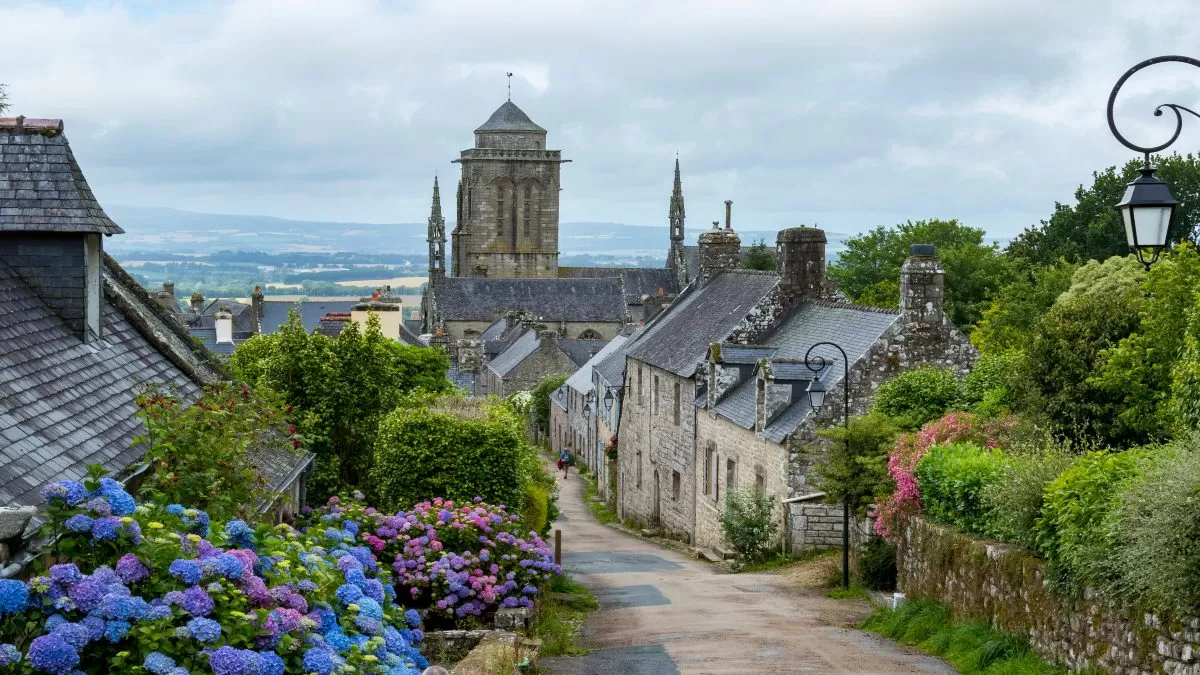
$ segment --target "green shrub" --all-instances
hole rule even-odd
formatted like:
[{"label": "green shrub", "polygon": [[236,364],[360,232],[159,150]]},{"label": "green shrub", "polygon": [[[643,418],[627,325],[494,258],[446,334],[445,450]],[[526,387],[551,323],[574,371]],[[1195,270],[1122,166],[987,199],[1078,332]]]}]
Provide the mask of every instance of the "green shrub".
[{"label": "green shrub", "polygon": [[522,520],[528,529],[544,534],[549,524],[548,516],[549,498],[549,491],[536,483],[530,481],[526,483],[522,508]]},{"label": "green shrub", "polygon": [[1194,436],[1176,442],[1141,461],[1138,473],[1120,489],[1106,525],[1108,538],[1114,545],[1109,551],[1112,558],[1111,575],[1099,588],[1106,596],[1126,604],[1144,603],[1179,617],[1195,616],[1200,610],[1200,517],[1197,510],[1197,501],[1200,497],[1200,440]]},{"label": "green shrub", "polygon": [[917,464],[916,475],[926,515],[933,521],[953,526],[963,531],[988,536],[988,515],[982,500],[982,491],[1001,476],[1005,462],[1005,456],[1000,451],[963,443],[933,447]]},{"label": "green shrub", "polygon": [[774,497],[753,489],[745,489],[728,494],[721,518],[721,523],[726,543],[736,553],[738,566],[760,561],[770,553],[778,524],[774,516]]},{"label": "green shrub", "polygon": [[489,503],[518,506],[524,504],[527,476],[527,455],[532,452],[524,441],[521,420],[501,403],[443,396],[429,406],[417,405],[401,407],[390,414],[380,425],[375,447],[375,460],[370,477],[375,504],[381,509],[393,511],[410,508],[414,504],[437,497],[468,503],[476,496]]},{"label": "green shrub", "polygon": [[897,579],[897,549],[896,545],[880,537],[870,537],[864,544],[858,552],[856,572],[859,581],[866,589],[888,591],[895,590]]},{"label": "green shrub", "polygon": [[996,480],[984,487],[981,498],[989,525],[988,530],[989,536],[1032,549],[1036,547],[1035,524],[1041,515],[1047,486],[1053,481],[1071,464],[1073,458],[1056,448],[1051,448],[1039,453],[1011,453]]},{"label": "green shrub", "polygon": [[1118,453],[1091,452],[1079,457],[1046,488],[1042,513],[1035,523],[1035,547],[1048,563],[1058,582],[1071,582],[1077,586],[1086,581],[1098,582],[1106,576],[1107,554],[1110,544],[1102,529],[1105,518],[1115,505],[1114,497],[1124,484],[1136,474],[1138,459],[1144,454],[1139,451],[1131,450]]},{"label": "green shrub", "polygon": [[893,484],[888,475],[888,457],[899,431],[889,418],[875,411],[867,415],[851,418],[848,429],[839,427],[818,432],[823,436],[834,440],[824,458],[815,468],[820,478],[818,487],[827,494],[829,500],[835,502],[847,501],[859,516],[865,516],[871,507],[890,493]]},{"label": "green shrub", "polygon": [[909,430],[917,430],[926,423],[942,416],[955,405],[960,396],[959,383],[952,371],[925,365],[915,370],[907,372],[880,386],[874,397],[875,409],[891,418],[900,427]]},{"label": "green shrub", "polygon": [[982,355],[974,364],[971,371],[963,380],[960,393],[959,406],[977,414],[987,417],[995,417],[1005,414],[1012,409],[1015,399],[1010,386],[1010,379],[1018,370],[1023,357],[1020,351],[1012,351]]},{"label": "green shrub", "polygon": [[531,421],[540,432],[544,434],[549,433],[550,408],[550,394],[559,388],[567,379],[567,375],[551,375],[542,379],[532,391],[532,399],[528,408]]}]

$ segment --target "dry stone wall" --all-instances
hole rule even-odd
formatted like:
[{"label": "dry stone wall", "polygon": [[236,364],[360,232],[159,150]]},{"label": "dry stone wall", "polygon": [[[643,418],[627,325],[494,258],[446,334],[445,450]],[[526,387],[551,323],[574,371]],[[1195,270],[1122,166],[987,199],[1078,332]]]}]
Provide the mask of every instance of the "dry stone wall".
[{"label": "dry stone wall", "polygon": [[1145,611],[1122,612],[1106,606],[1089,592],[1074,600],[1061,597],[1047,586],[1043,563],[1017,547],[979,541],[947,528],[915,519],[906,529],[900,546],[898,584],[906,596],[932,599],[948,606],[956,617],[988,619],[997,630],[1028,636],[1031,644],[1043,657],[1062,663],[1073,671],[1097,670],[1114,673],[1163,672],[1177,674],[1200,674],[1200,618],[1173,620]]}]

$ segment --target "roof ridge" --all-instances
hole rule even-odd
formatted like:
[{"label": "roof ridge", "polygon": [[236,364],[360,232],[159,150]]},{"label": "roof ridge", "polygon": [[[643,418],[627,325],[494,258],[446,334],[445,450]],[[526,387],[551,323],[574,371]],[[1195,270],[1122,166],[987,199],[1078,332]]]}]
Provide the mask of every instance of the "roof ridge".
[{"label": "roof ridge", "polygon": [[901,312],[897,309],[877,307],[862,305],[848,301],[819,299],[805,301],[808,303],[823,307],[854,310],[893,315],[899,315]]}]

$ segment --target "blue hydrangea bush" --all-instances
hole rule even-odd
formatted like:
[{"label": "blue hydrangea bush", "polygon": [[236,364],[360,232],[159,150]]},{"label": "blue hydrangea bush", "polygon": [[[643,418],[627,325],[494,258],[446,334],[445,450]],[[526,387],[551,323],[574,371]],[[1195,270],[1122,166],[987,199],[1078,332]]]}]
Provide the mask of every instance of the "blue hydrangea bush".
[{"label": "blue hydrangea bush", "polygon": [[50,518],[48,529],[60,538],[38,575],[25,581],[0,579],[0,673],[120,673],[250,675],[358,673],[417,674],[428,665],[417,648],[423,637],[418,613],[397,603],[388,565],[381,566],[372,551],[338,529],[301,532],[286,525],[253,527],[240,520],[214,522],[203,512],[178,505],[138,504],[117,482],[94,475],[86,482],[61,481],[43,488]]}]

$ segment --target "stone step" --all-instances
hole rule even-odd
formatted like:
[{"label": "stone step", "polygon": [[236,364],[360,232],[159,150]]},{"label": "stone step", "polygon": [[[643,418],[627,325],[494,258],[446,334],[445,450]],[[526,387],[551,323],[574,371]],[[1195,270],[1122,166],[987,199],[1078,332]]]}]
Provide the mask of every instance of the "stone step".
[{"label": "stone step", "polygon": [[717,553],[708,549],[700,548],[697,551],[697,558],[714,563],[722,562],[725,558]]}]

